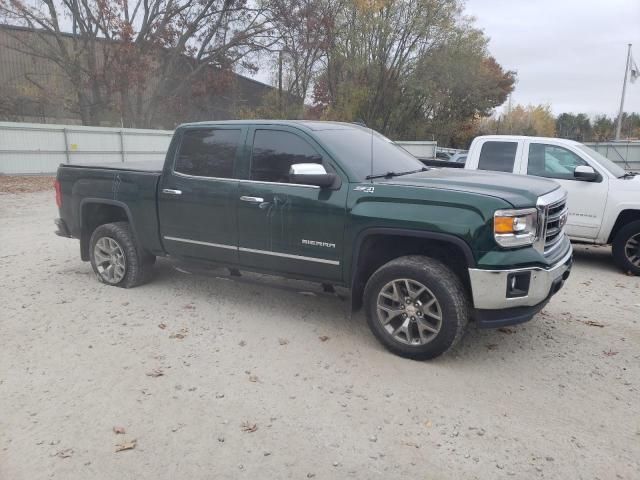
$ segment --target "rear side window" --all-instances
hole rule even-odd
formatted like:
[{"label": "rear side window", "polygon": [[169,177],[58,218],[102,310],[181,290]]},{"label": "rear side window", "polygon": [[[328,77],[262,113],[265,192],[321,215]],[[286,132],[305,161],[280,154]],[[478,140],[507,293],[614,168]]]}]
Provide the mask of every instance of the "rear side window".
[{"label": "rear side window", "polygon": [[185,174],[206,177],[233,178],[233,168],[239,144],[241,129],[198,129],[196,130],[188,130],[184,132],[174,171]]},{"label": "rear side window", "polygon": [[259,181],[285,183],[289,183],[289,172],[291,165],[299,163],[322,163],[322,156],[304,139],[290,132],[273,130],[256,130],[254,137],[251,167],[251,179]]},{"label": "rear side window", "polygon": [[517,142],[487,141],[482,145],[478,165],[479,170],[499,171],[513,173],[517,148]]}]

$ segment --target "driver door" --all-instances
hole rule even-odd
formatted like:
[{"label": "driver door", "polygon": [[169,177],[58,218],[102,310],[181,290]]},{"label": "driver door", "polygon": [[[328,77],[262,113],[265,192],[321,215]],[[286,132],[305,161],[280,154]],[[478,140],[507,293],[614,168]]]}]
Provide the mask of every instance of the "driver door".
[{"label": "driver door", "polygon": [[248,136],[251,149],[247,171],[240,181],[238,199],[239,264],[257,269],[309,278],[341,280],[344,227],[348,182],[344,181],[335,189],[290,183],[289,171],[292,164],[307,163],[322,163],[326,169],[337,173],[328,156],[309,136],[295,128],[266,126],[250,130]]}]

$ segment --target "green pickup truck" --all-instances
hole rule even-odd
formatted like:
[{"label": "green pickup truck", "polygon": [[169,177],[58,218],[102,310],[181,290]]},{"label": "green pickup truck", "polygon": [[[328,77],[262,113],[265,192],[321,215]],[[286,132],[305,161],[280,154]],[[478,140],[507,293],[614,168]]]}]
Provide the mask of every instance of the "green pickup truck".
[{"label": "green pickup truck", "polygon": [[177,128],[163,164],[60,165],[57,173],[56,196],[60,217],[56,222],[58,235],[80,239],[80,258],[90,262],[100,282],[129,289],[148,280],[156,256],[203,262],[350,288],[353,310],[364,307],[372,333],[392,352],[409,358],[428,359],[446,352],[461,338],[469,319],[484,327],[498,327],[530,320],[569,277],[573,251],[563,229],[567,215],[565,190],[550,180],[494,173],[430,169],[382,135],[356,124],[309,121],[229,121],[185,124]]}]

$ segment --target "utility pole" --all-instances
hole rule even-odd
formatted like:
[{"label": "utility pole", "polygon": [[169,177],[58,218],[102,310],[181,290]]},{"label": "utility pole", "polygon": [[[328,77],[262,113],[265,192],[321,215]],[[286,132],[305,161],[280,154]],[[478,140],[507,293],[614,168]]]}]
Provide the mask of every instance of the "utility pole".
[{"label": "utility pole", "polygon": [[282,75],[283,53],[280,49],[278,59],[278,103],[279,113],[281,117],[283,112],[282,83]]},{"label": "utility pole", "polygon": [[632,44],[630,43],[628,46],[628,50],[626,62],[624,78],[621,98],[620,107],[617,123],[615,140],[618,141],[620,140],[623,113],[627,82],[628,73],[630,65],[631,51]]}]

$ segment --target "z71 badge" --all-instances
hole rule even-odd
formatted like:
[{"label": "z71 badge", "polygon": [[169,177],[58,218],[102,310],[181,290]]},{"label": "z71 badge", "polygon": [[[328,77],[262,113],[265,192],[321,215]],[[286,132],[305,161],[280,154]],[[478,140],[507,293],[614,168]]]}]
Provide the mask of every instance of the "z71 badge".
[{"label": "z71 badge", "polygon": [[375,187],[371,186],[356,186],[354,189],[354,191],[361,191],[367,193],[374,193],[374,191]]}]

